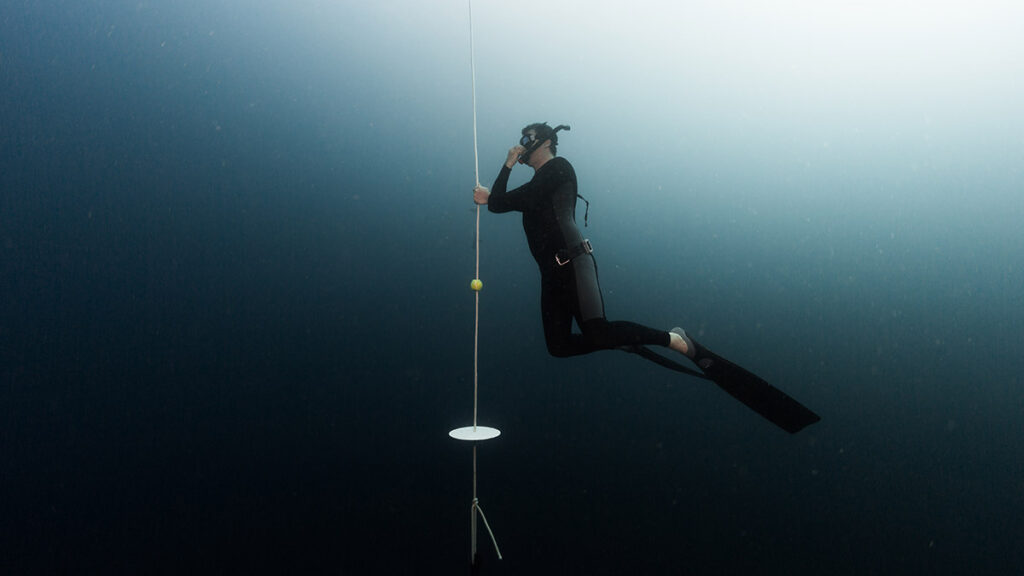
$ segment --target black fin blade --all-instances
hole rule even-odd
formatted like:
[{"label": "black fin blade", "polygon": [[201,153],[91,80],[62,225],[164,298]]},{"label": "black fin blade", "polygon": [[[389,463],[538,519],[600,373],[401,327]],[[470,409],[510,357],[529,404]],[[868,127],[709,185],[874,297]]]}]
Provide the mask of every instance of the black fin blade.
[{"label": "black fin blade", "polygon": [[643,346],[627,347],[623,349],[672,370],[712,381],[726,392],[763,417],[791,434],[819,421],[820,417],[797,401],[758,376],[739,366],[696,344],[699,358],[697,364],[703,370],[703,374],[688,368]]},{"label": "black fin blade", "polygon": [[820,421],[820,417],[802,404],[758,376],[704,348],[699,346],[699,359],[697,363],[708,377],[729,394],[771,422],[790,433],[795,433],[810,425]]}]

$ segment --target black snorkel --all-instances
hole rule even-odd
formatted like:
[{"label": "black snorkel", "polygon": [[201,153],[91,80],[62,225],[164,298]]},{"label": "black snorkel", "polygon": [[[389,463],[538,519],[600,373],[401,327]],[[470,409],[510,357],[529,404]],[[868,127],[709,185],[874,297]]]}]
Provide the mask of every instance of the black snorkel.
[{"label": "black snorkel", "polygon": [[[528,164],[532,153],[538,149],[545,141],[551,140],[553,145],[557,145],[557,132],[564,130],[568,131],[572,128],[567,125],[560,125],[552,129],[546,123],[531,125],[523,129],[523,137],[520,141],[520,145],[525,146],[525,151],[519,155],[518,160],[519,164]],[[534,138],[528,141],[527,132],[532,129],[534,132]]]}]

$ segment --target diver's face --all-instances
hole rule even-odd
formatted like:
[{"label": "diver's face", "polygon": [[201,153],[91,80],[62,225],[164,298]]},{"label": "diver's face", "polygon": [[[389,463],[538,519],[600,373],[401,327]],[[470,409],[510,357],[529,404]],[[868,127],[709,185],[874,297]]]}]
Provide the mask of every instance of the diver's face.
[{"label": "diver's face", "polygon": [[523,150],[519,158],[519,164],[530,164],[534,154],[546,148],[550,148],[550,140],[547,140],[542,143],[537,143],[537,135],[535,131],[530,130],[521,137],[520,144]]},{"label": "diver's face", "polygon": [[523,134],[519,142],[520,151],[518,161],[519,164],[528,164],[527,160],[531,153],[530,151],[536,140],[536,133],[534,130],[530,130]]}]

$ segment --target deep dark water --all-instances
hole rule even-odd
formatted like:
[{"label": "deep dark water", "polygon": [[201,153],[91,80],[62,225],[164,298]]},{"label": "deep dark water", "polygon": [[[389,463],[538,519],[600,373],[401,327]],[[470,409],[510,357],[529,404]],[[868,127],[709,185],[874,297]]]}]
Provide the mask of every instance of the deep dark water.
[{"label": "deep dark water", "polygon": [[[340,34],[352,51],[323,56],[331,34],[295,36],[270,24],[274,12],[238,17],[225,4],[195,10],[60,3],[46,8],[20,4],[2,19],[0,145],[0,573],[205,573],[448,574],[466,570],[471,450],[446,435],[472,418],[472,171],[463,61],[389,76],[366,59],[385,43]],[[715,388],[613,351],[565,361],[547,357],[539,327],[536,275],[515,217],[483,214],[480,421],[504,432],[479,448],[479,496],[506,558],[497,562],[484,532],[479,537],[487,574],[739,574],[1007,574],[1021,564],[1022,461],[1020,454],[1022,287],[1019,170],[982,158],[958,176],[889,174],[900,162],[824,158],[806,180],[734,173],[711,152],[721,141],[690,143],[699,159],[662,158],[657,151],[626,167],[604,160],[582,109],[561,149],[582,174],[609,317],[693,330],[709,346],[758,372],[819,412],[824,421],[793,437],[778,431]],[[482,140],[482,181],[491,181],[509,140],[494,124],[518,131],[518,113],[490,111]],[[413,64],[445,62],[448,39],[416,58],[392,43]],[[817,188],[829,177],[861,193],[830,197]],[[671,198],[655,197],[656,184],[674,187]]]}]

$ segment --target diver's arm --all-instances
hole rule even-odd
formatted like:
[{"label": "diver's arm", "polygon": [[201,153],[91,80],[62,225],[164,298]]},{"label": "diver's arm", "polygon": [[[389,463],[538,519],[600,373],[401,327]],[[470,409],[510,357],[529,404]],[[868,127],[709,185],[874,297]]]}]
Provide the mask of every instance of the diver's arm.
[{"label": "diver's arm", "polygon": [[491,190],[488,200],[488,210],[495,213],[503,213],[513,211],[525,212],[536,210],[545,189],[546,178],[535,177],[523,185],[513,190],[506,192],[508,178],[511,170],[508,166],[503,166]]},{"label": "diver's arm", "polygon": [[495,213],[503,213],[511,211],[526,212],[536,210],[541,202],[547,181],[543,176],[539,178],[536,176],[525,184],[513,190],[506,192],[508,178],[511,170],[507,165],[502,167],[498,177],[495,181],[488,200],[488,210]]},{"label": "diver's arm", "polygon": [[531,208],[532,204],[536,202],[534,189],[536,184],[533,179],[526,184],[507,193],[507,184],[511,171],[526,148],[517,145],[509,149],[506,160],[493,185],[487,202],[489,211],[496,213],[503,213],[511,211],[525,211]]},{"label": "diver's arm", "polygon": [[494,182],[491,189],[487,204],[489,212],[498,213],[503,213],[511,211],[515,209],[512,205],[508,193],[506,192],[508,180],[511,170],[506,164],[502,168]]}]

